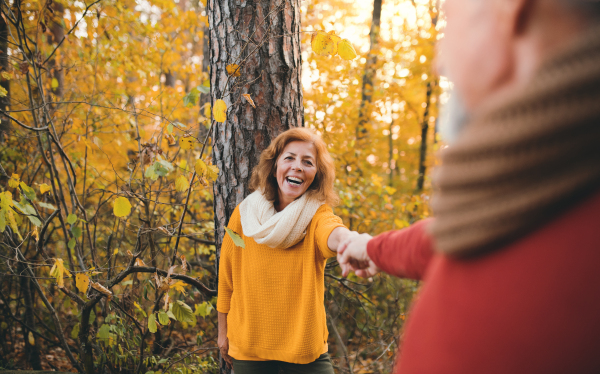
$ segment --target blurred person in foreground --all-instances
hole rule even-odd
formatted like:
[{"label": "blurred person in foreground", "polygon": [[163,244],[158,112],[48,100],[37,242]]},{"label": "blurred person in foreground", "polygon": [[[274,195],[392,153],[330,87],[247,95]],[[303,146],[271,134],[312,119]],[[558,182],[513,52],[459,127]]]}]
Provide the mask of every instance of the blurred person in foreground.
[{"label": "blurred person in foreground", "polygon": [[441,153],[441,165],[434,173],[433,219],[418,222],[404,230],[388,232],[375,237],[364,234],[341,243],[337,257],[345,276],[352,270],[364,278],[382,271],[400,277],[425,280],[405,326],[395,373],[600,373],[600,5],[597,1],[527,0],[446,0],[444,4],[447,23],[438,56],[442,73],[451,79],[463,110],[452,110],[444,125],[450,146]]}]

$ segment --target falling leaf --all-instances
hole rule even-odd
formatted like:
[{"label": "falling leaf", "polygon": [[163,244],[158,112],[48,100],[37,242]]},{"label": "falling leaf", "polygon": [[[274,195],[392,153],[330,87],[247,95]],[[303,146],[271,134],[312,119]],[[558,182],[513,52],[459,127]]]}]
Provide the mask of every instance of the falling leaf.
[{"label": "falling leaf", "polygon": [[9,187],[13,188],[17,188],[20,182],[20,176],[17,174],[12,174],[12,175],[9,181],[8,182]]},{"label": "falling leaf", "polygon": [[90,281],[89,277],[84,273],[79,273],[77,274],[76,275],[76,286],[81,293],[86,294],[89,287]]},{"label": "falling leaf", "polygon": [[152,313],[148,318],[148,330],[152,333],[156,333],[158,327],[156,323],[156,317],[155,313]]},{"label": "falling leaf", "polygon": [[227,233],[232,239],[235,245],[242,248],[245,248],[245,243],[242,237],[238,234],[229,228],[227,227],[225,227],[225,229]]},{"label": "falling leaf", "polygon": [[64,267],[63,259],[57,258],[53,259],[55,260],[54,264],[50,271],[49,275],[55,278],[57,282],[59,288],[63,288],[64,286],[64,276],[71,277],[71,272],[70,274],[69,270]]},{"label": "falling leaf", "polygon": [[341,39],[343,40],[339,41],[337,47],[338,51],[338,55],[342,58],[346,60],[352,60],[357,57],[356,51],[355,50],[351,43],[346,39]]},{"label": "falling leaf", "polygon": [[185,191],[189,188],[189,184],[188,180],[185,176],[181,175],[176,179],[175,183],[175,187],[176,191],[180,192],[184,192]]},{"label": "falling leaf", "polygon": [[218,167],[214,165],[208,165],[207,168],[207,176],[209,180],[216,181],[217,177],[218,177],[219,171]]},{"label": "falling leaf", "polygon": [[29,344],[33,346],[35,345],[35,341],[34,336],[31,331],[30,331],[28,335],[28,340]]},{"label": "falling leaf", "polygon": [[181,149],[188,150],[193,148],[195,143],[195,139],[193,137],[189,136],[183,136],[185,137],[180,137],[179,142]]},{"label": "falling leaf", "polygon": [[45,192],[50,191],[53,189],[47,184],[45,183],[39,186],[40,192],[43,195]]},{"label": "falling leaf", "polygon": [[181,281],[178,281],[176,282],[170,286],[171,290],[173,288],[175,288],[175,290],[184,294],[185,294],[185,288],[187,285],[187,284]]},{"label": "falling leaf", "polygon": [[242,94],[242,97],[254,108],[256,108],[256,106],[251,97],[249,94]]},{"label": "falling leaf", "polygon": [[113,211],[115,216],[120,217],[125,217],[129,215],[131,211],[131,205],[129,201],[126,197],[121,196],[116,199],[114,203]]},{"label": "falling leaf", "polygon": [[324,56],[331,55],[335,54],[336,47],[331,36],[323,31],[316,31],[311,38],[311,46],[314,52],[319,55]]},{"label": "falling leaf", "polygon": [[135,261],[135,266],[145,267],[146,265],[142,259],[138,258]]},{"label": "falling leaf", "polygon": [[226,70],[227,72],[230,76],[237,77],[241,76],[241,70],[238,64],[230,64],[226,66]]},{"label": "falling leaf", "polygon": [[219,122],[220,123],[225,122],[227,118],[227,106],[225,102],[220,99],[215,102],[213,110],[213,114],[215,121]]},{"label": "falling leaf", "polygon": [[197,174],[200,178],[203,177],[208,170],[206,163],[201,159],[198,159],[195,164],[195,170]]}]

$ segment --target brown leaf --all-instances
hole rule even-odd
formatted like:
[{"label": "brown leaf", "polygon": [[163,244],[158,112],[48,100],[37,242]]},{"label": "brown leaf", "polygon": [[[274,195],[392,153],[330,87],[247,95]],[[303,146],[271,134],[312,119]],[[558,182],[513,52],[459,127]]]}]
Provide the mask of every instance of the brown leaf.
[{"label": "brown leaf", "polygon": [[92,282],[91,284],[92,288],[105,295],[108,298],[109,302],[113,295],[112,292],[100,284],[96,282]]},{"label": "brown leaf", "polygon": [[256,106],[253,101],[250,95],[248,94],[242,94],[242,98],[243,96],[253,108],[256,108]]},{"label": "brown leaf", "polygon": [[184,255],[181,255],[180,258],[182,262],[182,274],[185,275],[187,273],[188,269],[188,265],[186,259]]},{"label": "brown leaf", "polygon": [[238,64],[230,64],[226,66],[226,70],[228,74],[234,77],[238,77],[241,76],[241,70]]}]

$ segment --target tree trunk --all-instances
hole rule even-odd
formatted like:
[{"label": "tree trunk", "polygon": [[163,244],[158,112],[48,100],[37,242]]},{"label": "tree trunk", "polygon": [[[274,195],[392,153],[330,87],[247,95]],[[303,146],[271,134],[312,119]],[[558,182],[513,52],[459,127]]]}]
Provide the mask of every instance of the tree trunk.
[{"label": "tree trunk", "polygon": [[424,178],[426,171],[427,142],[428,131],[429,125],[429,115],[431,103],[432,87],[432,83],[430,80],[427,84],[425,107],[422,122],[421,143],[420,150],[418,178],[417,182],[416,191],[419,192],[423,190],[424,182]]},{"label": "tree trunk", "polygon": [[[23,293],[23,300],[25,308],[25,312],[22,319],[31,329],[35,329],[35,321],[33,312],[34,306],[33,297],[33,293],[31,289],[30,281],[30,277],[21,277],[21,290]],[[34,344],[30,343],[29,339],[30,329],[23,327],[22,331],[23,333],[25,344],[25,354],[27,363],[35,370],[42,370],[41,360],[37,342],[37,338],[34,337]],[[20,265],[20,274],[22,274],[26,271],[22,265]]]},{"label": "tree trunk", "polygon": [[356,131],[356,137],[359,138],[363,137],[367,131],[365,127],[366,123],[369,121],[370,113],[370,105],[372,101],[374,79],[376,71],[376,66],[378,58],[378,47],[382,1],[383,0],[374,0],[374,4],[371,28],[370,29],[370,45],[369,52],[365,66],[362,84],[362,96],[359,111],[359,122]]},{"label": "tree trunk", "polygon": [[[217,99],[223,99],[228,106],[227,121],[223,123],[215,123],[212,133],[213,141],[213,162],[221,170],[214,186],[215,237],[217,252],[216,268],[218,273],[220,249],[226,225],[234,209],[249,193],[249,182],[252,170],[257,165],[260,154],[278,134],[288,129],[303,125],[303,101],[301,83],[300,10],[299,0],[259,0],[255,1],[209,0],[208,5],[210,52],[210,75],[212,108]],[[241,76],[236,78],[227,76],[226,66],[233,63],[240,65]],[[256,107],[255,109],[240,96],[247,93],[251,95]]]},{"label": "tree trunk", "polygon": [[[52,7],[54,11],[54,15],[49,27],[50,33],[48,36],[48,43],[55,46],[62,41],[65,36],[65,30],[63,26],[64,5],[57,3],[53,3]],[[64,76],[65,76],[63,68],[59,61],[56,60],[56,57],[54,57],[48,61],[48,68],[51,72],[53,81],[53,85],[51,86],[53,94],[60,98],[64,95]]]},{"label": "tree trunk", "polygon": [[[5,17],[0,17],[0,71],[7,72],[9,67],[8,54],[8,26],[4,18]],[[4,88],[7,92],[6,97],[0,97],[0,109],[7,110],[10,103],[10,81],[8,80],[0,79],[0,87]],[[9,118],[0,115],[0,143],[4,142],[5,135],[9,132],[11,127]],[[7,5],[5,1],[0,1],[2,8],[6,7]]]}]

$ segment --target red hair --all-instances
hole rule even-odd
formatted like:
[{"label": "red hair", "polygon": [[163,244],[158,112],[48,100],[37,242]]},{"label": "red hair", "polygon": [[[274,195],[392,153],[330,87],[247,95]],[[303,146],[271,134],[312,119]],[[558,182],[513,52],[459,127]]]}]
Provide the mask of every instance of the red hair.
[{"label": "red hair", "polygon": [[305,193],[309,194],[331,206],[337,205],[340,199],[334,189],[335,173],[335,168],[333,160],[328,151],[327,146],[320,136],[311,130],[304,128],[293,128],[278,135],[271,143],[261,154],[259,164],[253,169],[250,184],[251,191],[263,190],[266,198],[271,202],[275,203],[278,197],[278,191],[279,187],[275,176],[278,158],[289,143],[296,141],[300,141],[312,143],[316,150],[316,163],[317,171],[314,180]]}]

